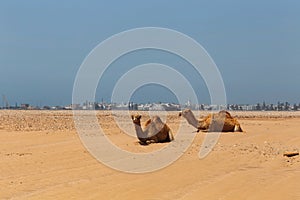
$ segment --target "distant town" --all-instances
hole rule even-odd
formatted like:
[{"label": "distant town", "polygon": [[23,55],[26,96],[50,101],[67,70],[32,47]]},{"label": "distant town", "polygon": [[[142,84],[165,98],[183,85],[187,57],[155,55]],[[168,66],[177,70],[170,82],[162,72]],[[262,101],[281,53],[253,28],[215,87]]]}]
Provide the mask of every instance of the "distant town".
[{"label": "distant town", "polygon": [[174,103],[164,103],[160,102],[154,103],[137,103],[133,102],[123,103],[116,103],[94,102],[85,102],[81,104],[72,104],[64,106],[59,105],[55,106],[36,106],[25,103],[19,104],[16,103],[14,106],[9,105],[9,104],[5,97],[3,97],[3,104],[0,109],[25,110],[130,110],[153,111],[176,111],[187,108],[194,110],[222,110],[249,111],[296,111],[300,110],[300,103],[296,104],[297,103],[291,104],[288,102],[279,102],[276,104],[268,104],[264,102],[251,105],[249,104],[237,104],[219,105],[197,104],[193,104],[189,101],[182,105]]}]

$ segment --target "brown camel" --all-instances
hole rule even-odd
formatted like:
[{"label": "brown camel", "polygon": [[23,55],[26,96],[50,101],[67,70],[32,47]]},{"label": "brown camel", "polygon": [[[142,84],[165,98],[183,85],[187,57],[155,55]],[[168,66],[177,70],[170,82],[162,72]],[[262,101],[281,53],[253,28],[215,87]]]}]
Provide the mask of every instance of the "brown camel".
[{"label": "brown camel", "polygon": [[243,132],[243,131],[239,123],[236,119],[231,116],[229,112],[223,110],[218,113],[212,114],[207,115],[204,119],[197,120],[194,115],[190,109],[185,109],[179,113],[179,116],[183,116],[188,122],[188,123],[196,128],[198,133],[201,130],[207,132],[220,132],[218,131],[225,132]]},{"label": "brown camel", "polygon": [[137,115],[131,115],[132,120],[135,126],[136,133],[138,138],[140,141],[140,143],[146,145],[146,144],[155,143],[169,142],[173,140],[174,140],[174,138],[171,129],[165,124],[164,124],[158,116],[154,116],[152,119],[148,119],[145,123],[144,127],[142,130],[140,119],[141,119],[141,115],[135,114]]}]

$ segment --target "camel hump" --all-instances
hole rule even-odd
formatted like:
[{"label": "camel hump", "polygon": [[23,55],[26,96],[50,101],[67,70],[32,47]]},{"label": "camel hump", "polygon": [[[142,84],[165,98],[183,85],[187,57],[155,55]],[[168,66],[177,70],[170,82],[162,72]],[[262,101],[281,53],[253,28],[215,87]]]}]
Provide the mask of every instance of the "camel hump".
[{"label": "camel hump", "polygon": [[152,117],[153,122],[158,123],[162,123],[162,121],[160,117],[158,116],[153,116],[153,119]]},{"label": "camel hump", "polygon": [[152,119],[152,121],[154,125],[158,131],[162,130],[166,125],[167,124],[164,124],[159,116],[154,116]]},{"label": "camel hump", "polygon": [[228,111],[224,110],[219,111],[220,114],[225,114],[231,117],[231,115]]}]

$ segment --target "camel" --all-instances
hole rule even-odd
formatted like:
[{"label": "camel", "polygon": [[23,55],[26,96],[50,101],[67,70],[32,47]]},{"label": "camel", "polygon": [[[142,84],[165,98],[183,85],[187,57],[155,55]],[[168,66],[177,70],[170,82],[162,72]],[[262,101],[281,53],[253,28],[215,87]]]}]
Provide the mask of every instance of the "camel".
[{"label": "camel", "polygon": [[179,116],[183,116],[188,122],[191,125],[197,129],[197,132],[201,131],[208,132],[220,132],[218,131],[225,132],[243,132],[243,131],[238,121],[230,115],[230,113],[224,110],[219,112],[220,113],[211,114],[207,115],[204,119],[197,120],[194,115],[190,109],[185,109],[179,113]]},{"label": "camel", "polygon": [[174,138],[171,130],[167,125],[163,123],[159,117],[157,116],[152,117],[152,119],[148,119],[145,123],[144,128],[142,129],[140,120],[142,115],[136,114],[135,115],[131,115],[132,120],[135,126],[136,134],[140,142],[140,144],[146,145],[152,143],[157,143],[170,142],[175,139]]}]

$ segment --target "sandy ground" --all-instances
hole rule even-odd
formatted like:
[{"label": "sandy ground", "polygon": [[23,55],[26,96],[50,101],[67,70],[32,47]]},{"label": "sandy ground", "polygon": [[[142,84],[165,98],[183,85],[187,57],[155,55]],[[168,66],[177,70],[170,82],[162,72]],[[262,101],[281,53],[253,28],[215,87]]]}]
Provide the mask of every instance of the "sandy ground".
[{"label": "sandy ground", "polygon": [[[202,133],[193,133],[195,129],[178,117],[176,112],[169,112],[167,119],[168,124],[176,135],[181,120],[183,134],[191,134],[195,135],[193,142],[178,160],[167,167],[154,172],[138,174],[132,174],[118,171],[110,168],[99,162],[87,151],[79,138],[74,125],[71,111],[10,111],[0,110],[0,199],[132,199],[208,199],[229,200],[254,199],[292,200],[300,199],[300,157],[296,156],[289,158],[282,156],[286,151],[300,151],[300,112],[231,112],[237,117],[246,133],[222,133],[217,144],[209,155],[199,160],[198,153],[206,134]],[[124,133],[114,121],[114,116],[120,117],[124,126],[130,130],[134,127],[130,121],[129,116],[121,113],[98,112],[97,116],[100,124],[106,134],[116,146],[131,152],[142,153],[155,151],[164,147],[169,144],[152,144],[144,147],[138,144],[136,138]],[[176,139],[175,135],[175,141],[171,143],[175,148],[186,141]],[[144,121],[148,118],[143,116]]]}]

